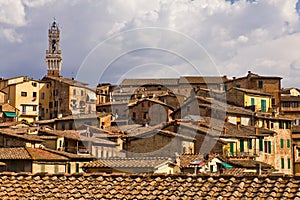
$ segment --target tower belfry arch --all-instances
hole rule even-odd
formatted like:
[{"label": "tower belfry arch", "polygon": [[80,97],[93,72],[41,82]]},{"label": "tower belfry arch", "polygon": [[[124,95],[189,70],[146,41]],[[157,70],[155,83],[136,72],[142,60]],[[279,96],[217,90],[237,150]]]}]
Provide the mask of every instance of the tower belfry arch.
[{"label": "tower belfry arch", "polygon": [[54,20],[50,26],[49,25],[48,34],[48,48],[46,51],[46,55],[47,75],[49,76],[53,76],[57,77],[61,76],[60,71],[61,73],[62,61],[62,53],[60,47],[60,29],[58,24],[57,23],[55,17]]}]

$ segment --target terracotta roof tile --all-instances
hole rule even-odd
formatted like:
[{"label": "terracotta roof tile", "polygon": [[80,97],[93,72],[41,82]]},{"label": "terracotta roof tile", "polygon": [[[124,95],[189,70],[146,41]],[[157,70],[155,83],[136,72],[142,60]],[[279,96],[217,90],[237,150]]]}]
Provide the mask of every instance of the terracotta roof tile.
[{"label": "terracotta roof tile", "polygon": [[0,160],[9,160],[20,159],[25,160],[23,159],[30,160],[31,158],[31,157],[29,153],[28,153],[24,147],[14,147],[12,148],[0,148]]},{"label": "terracotta roof tile", "polygon": [[44,160],[51,161],[68,161],[69,159],[67,157],[54,153],[47,151],[43,149],[35,148],[26,147],[26,149],[30,155],[33,160],[39,160],[46,161]]},{"label": "terracotta roof tile", "polygon": [[170,161],[169,158],[161,157],[142,157],[138,158],[112,158],[102,159],[92,162],[88,163],[83,166],[85,168],[97,168],[101,167],[120,168],[126,168],[130,167],[139,168],[146,168],[144,167],[150,168],[148,167],[153,168],[167,161]]}]

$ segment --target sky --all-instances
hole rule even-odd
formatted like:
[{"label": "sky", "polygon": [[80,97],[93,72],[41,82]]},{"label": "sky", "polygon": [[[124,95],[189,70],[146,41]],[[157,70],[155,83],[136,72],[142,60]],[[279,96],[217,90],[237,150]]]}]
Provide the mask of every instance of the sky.
[{"label": "sky", "polygon": [[245,76],[248,71],[268,76],[279,76],[283,78],[282,87],[300,87],[300,24],[298,8],[300,4],[295,0],[178,0],[61,0],[0,0],[0,76],[7,78],[24,75],[40,80],[46,73],[45,52],[48,47],[47,31],[55,16],[61,30],[61,47],[63,55],[63,62],[62,75],[66,77],[75,77],[92,85],[98,82],[119,82],[124,78],[133,78],[147,77],[152,78],[175,77],[186,75],[204,75],[236,77]]}]

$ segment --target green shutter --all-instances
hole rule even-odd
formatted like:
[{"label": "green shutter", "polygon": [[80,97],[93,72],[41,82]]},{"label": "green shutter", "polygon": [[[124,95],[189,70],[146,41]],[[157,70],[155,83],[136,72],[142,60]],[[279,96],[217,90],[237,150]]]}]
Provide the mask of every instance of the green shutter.
[{"label": "green shutter", "polygon": [[231,156],[234,156],[234,143],[232,142],[230,142],[230,152]]},{"label": "green shutter", "polygon": [[259,138],[259,151],[263,151],[263,139],[261,138]]},{"label": "green shutter", "polygon": [[290,139],[287,139],[287,148],[290,148]]},{"label": "green shutter", "polygon": [[288,169],[290,169],[291,168],[290,163],[290,158],[288,158]]},{"label": "green shutter", "polygon": [[284,158],[281,158],[281,168],[284,169]]},{"label": "green shutter", "polygon": [[59,172],[59,167],[60,166],[56,165],[55,166],[54,172],[57,173]]},{"label": "green shutter", "polygon": [[284,139],[280,139],[280,147],[283,148],[284,148]]},{"label": "green shutter", "polygon": [[255,98],[251,98],[251,105],[254,106],[255,104]]},{"label": "green shutter", "polygon": [[271,141],[268,141],[268,153],[271,153],[271,148],[272,150],[271,145]]},{"label": "green shutter", "polygon": [[41,172],[45,172],[45,164],[42,164],[41,167]]},{"label": "green shutter", "polygon": [[242,138],[240,141],[240,152],[244,152],[244,140]]},{"label": "green shutter", "polygon": [[266,112],[266,100],[261,100],[261,110],[262,112]]}]

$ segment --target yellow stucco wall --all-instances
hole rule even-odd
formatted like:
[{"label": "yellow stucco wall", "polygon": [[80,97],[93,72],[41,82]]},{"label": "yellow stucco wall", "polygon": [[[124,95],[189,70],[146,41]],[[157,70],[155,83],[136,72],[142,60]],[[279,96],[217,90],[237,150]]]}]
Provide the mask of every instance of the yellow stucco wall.
[{"label": "yellow stucco wall", "polygon": [[262,110],[261,100],[265,100],[266,102],[266,112],[270,111],[270,110],[272,107],[271,97],[266,97],[253,95],[249,94],[245,94],[244,99],[244,105],[247,106],[251,106],[251,99],[254,98],[255,102],[255,107],[256,111],[258,111]]}]

